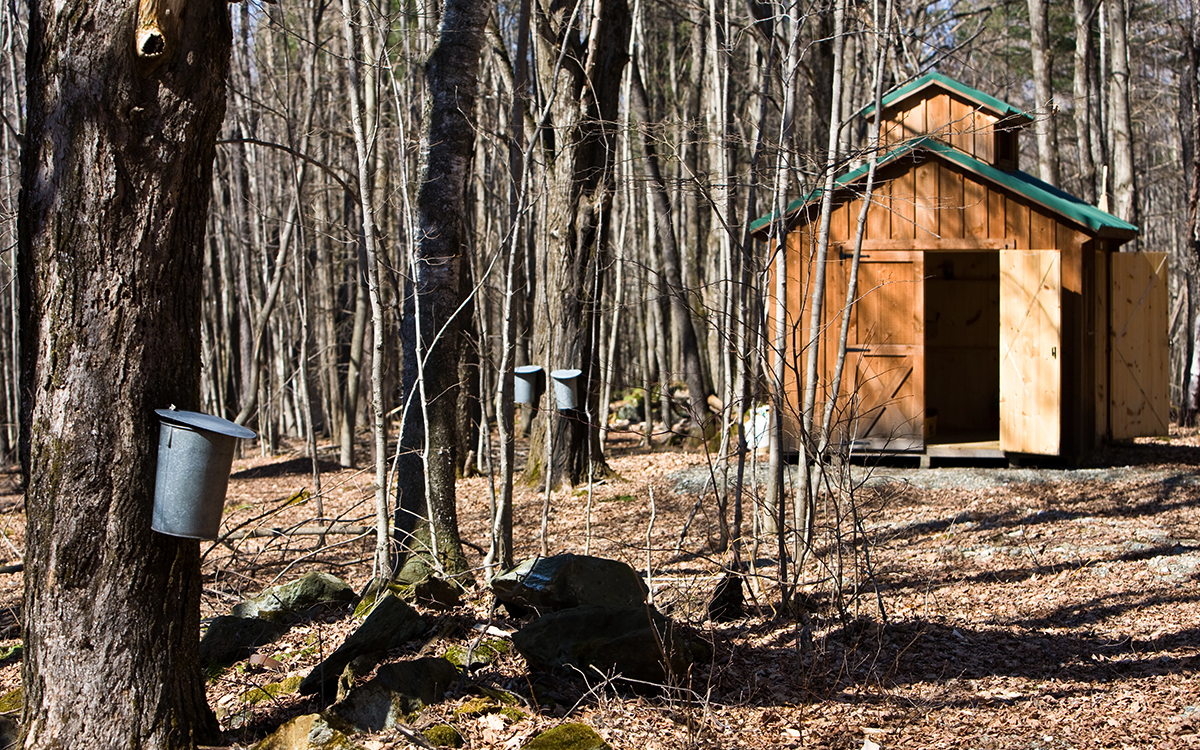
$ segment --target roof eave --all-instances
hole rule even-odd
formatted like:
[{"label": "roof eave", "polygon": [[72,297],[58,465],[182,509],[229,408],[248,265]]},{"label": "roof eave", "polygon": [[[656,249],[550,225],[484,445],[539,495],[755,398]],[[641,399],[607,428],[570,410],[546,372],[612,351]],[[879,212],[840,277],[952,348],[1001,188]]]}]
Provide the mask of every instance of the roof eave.
[{"label": "roof eave", "polygon": [[[918,95],[931,87],[940,87],[972,101],[981,108],[996,116],[999,120],[1011,126],[1023,127],[1035,122],[1028,114],[1001,100],[938,73],[928,73],[923,76],[896,88],[884,96],[882,106],[886,110],[903,101]],[[872,103],[860,110],[860,116],[864,118],[871,116],[876,106]]]},{"label": "roof eave", "polygon": [[[1135,239],[1139,233],[1138,228],[1064,193],[1059,201],[1070,199],[1077,202],[1077,208],[1067,211],[1054,205],[1050,186],[1042,187],[1036,179],[1022,172],[1007,172],[960,152],[948,145],[927,137],[890,152],[879,161],[878,168],[905,159],[916,159],[921,153],[936,155],[978,176],[1044,208],[1055,216],[1098,238],[1116,240],[1120,244]],[[820,199],[822,190],[818,189],[788,204],[783,218],[786,234],[801,221],[802,215]],[[843,200],[856,192],[848,187],[865,179],[867,169],[859,168],[857,176],[853,170],[840,178],[833,197],[834,202]],[[770,239],[770,228],[776,217],[772,214],[761,218],[751,225],[751,235],[762,241]],[[1023,185],[1024,189],[1007,183],[1006,176]],[[1087,214],[1097,214],[1089,221]],[[1073,215],[1082,212],[1084,216]]]}]

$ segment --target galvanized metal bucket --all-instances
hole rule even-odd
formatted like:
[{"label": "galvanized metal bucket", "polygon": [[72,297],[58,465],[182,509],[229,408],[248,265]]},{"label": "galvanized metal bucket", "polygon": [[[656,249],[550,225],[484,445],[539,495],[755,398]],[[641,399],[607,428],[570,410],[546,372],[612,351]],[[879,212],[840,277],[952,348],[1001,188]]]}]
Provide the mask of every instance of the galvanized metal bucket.
[{"label": "galvanized metal bucket", "polygon": [[236,441],[256,437],[253,431],[222,418],[197,412],[157,409],[161,422],[152,529],[166,535],[202,539],[215,539],[218,535]]},{"label": "galvanized metal bucket", "polygon": [[537,403],[545,389],[545,380],[543,367],[535,365],[528,365],[515,368],[514,373],[514,394],[513,399],[515,403],[530,405]]},{"label": "galvanized metal bucket", "polygon": [[562,369],[553,371],[551,374],[557,406],[560,411],[565,411],[579,408],[580,402],[578,395],[579,380],[582,373],[579,369]]}]

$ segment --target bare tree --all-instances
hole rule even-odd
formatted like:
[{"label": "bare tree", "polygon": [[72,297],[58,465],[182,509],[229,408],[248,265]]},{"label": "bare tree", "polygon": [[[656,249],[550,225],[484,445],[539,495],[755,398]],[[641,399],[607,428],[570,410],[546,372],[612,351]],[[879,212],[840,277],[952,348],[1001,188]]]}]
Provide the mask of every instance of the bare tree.
[{"label": "bare tree", "polygon": [[197,650],[201,585],[198,542],[150,532],[156,456],[156,406],[199,407],[202,247],[216,137],[223,117],[231,35],[226,3],[192,3],[184,15],[178,2],[141,1],[31,3],[28,52],[28,122],[23,157],[20,239],[24,469],[28,480],[24,667],[26,748],[104,747],[185,748],[217,736],[218,724],[206,703]]},{"label": "bare tree", "polygon": [[427,63],[428,123],[423,146],[426,154],[418,201],[419,241],[415,251],[403,325],[403,422],[397,476],[397,525],[401,543],[409,556],[402,576],[414,577],[422,567],[457,575],[468,570],[458,531],[455,496],[455,408],[458,383],[459,333],[463,313],[460,281],[461,265],[469,245],[464,222],[468,169],[474,146],[473,115],[480,57],[490,5],[486,0],[451,0],[444,6],[437,45]]}]

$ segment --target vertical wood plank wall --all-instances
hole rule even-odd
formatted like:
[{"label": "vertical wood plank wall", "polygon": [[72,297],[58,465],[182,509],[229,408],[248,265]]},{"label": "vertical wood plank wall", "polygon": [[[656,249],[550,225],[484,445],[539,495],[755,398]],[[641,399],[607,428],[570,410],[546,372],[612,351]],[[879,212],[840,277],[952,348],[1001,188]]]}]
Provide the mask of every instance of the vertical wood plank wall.
[{"label": "vertical wood plank wall", "polygon": [[944,91],[930,91],[927,96],[916,100],[907,100],[905,109],[885,110],[881,122],[881,141],[884,147],[892,147],[910,139],[931,135],[982,161],[995,163],[994,133],[998,118],[979,110],[978,105]]},{"label": "vertical wood plank wall", "polygon": [[[840,414],[877,408],[873,400],[905,401],[904,409],[888,411],[887,432],[874,437],[895,439],[899,422],[922,423],[925,407],[926,360],[923,337],[896,338],[898,330],[924,331],[926,306],[921,280],[930,270],[925,268],[922,253],[1008,253],[1019,250],[1002,273],[1001,310],[1027,305],[1033,327],[1018,326],[1010,310],[1001,326],[1011,336],[996,355],[1004,358],[1007,346],[1022,347],[1022,359],[1002,382],[1002,449],[1012,452],[1078,456],[1091,449],[1110,430],[1117,431],[1108,405],[1132,398],[1109,383],[1109,283],[1118,283],[1109,273],[1110,248],[1043,208],[930,153],[921,152],[881,167],[866,226],[864,260],[868,266],[860,280],[849,346],[859,349],[847,361],[837,405]],[[789,368],[786,383],[790,430],[797,436],[810,313],[816,224],[801,223],[788,237]],[[819,364],[818,415],[830,391],[861,198],[849,197],[836,204],[833,213]],[[949,116],[951,144],[982,156],[975,126],[980,113],[952,97],[924,101],[892,119],[888,137],[897,137],[906,128],[924,128],[932,118]],[[893,393],[897,384],[885,382],[889,374],[911,371],[908,385]],[[906,349],[889,353],[887,366],[878,347],[889,338]],[[1166,348],[1137,335],[1128,340],[1166,355]],[[1147,350],[1124,354],[1125,360],[1155,362]],[[1058,284],[1051,295],[1042,275],[1051,271]],[[902,433],[913,449],[919,447],[921,434]],[[1157,406],[1138,413],[1157,414]]]},{"label": "vertical wood plank wall", "polygon": [[1152,434],[1167,434],[1169,419],[1167,317],[1167,255],[1160,252],[1116,253],[1111,257],[1112,285],[1111,310],[1112,334],[1111,430],[1114,438],[1119,439]]},{"label": "vertical wood plank wall", "polygon": [[1000,257],[1001,297],[1001,349],[1000,442],[1002,451],[1049,455],[1057,455],[1061,446],[1060,408],[1061,386],[1061,270],[1059,253],[1052,250],[1003,250]]}]

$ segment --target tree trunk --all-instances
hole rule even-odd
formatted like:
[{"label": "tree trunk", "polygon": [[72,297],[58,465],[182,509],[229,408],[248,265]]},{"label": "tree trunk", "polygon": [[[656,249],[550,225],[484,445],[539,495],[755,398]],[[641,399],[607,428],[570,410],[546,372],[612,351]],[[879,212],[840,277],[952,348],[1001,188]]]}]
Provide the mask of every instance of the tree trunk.
[{"label": "tree trunk", "polygon": [[1107,0],[1109,12],[1109,29],[1111,40],[1110,120],[1112,151],[1111,155],[1112,213],[1125,221],[1137,223],[1137,190],[1134,170],[1131,115],[1129,101],[1129,61],[1127,37],[1128,27],[1128,6],[1124,0]]},{"label": "tree trunk", "polygon": [[414,276],[405,305],[410,308],[404,319],[402,382],[404,417],[401,432],[401,461],[397,464],[398,525],[409,561],[402,576],[410,575],[411,565],[429,564],[451,575],[467,571],[457,524],[455,484],[456,410],[460,316],[470,314],[461,310],[460,273],[468,242],[464,217],[469,166],[474,148],[473,121],[480,54],[491,3],[486,0],[447,0],[443,13],[438,42],[427,64],[427,90],[430,118],[425,138],[426,164],[418,195],[418,241],[412,271]]},{"label": "tree trunk", "polygon": [[[202,252],[216,139],[223,117],[231,35],[225,2],[194,2],[185,14],[163,15],[157,30],[134,41],[135,2],[31,4],[28,52],[28,123],[23,158],[19,240],[22,327],[23,459],[28,482],[24,665],[26,748],[182,748],[214,740],[219,727],[206,703],[198,656],[200,578],[199,543],[150,532],[158,431],[155,407],[199,407]],[[144,1],[140,13],[143,28],[162,4]]]},{"label": "tree trunk", "polygon": [[1031,50],[1036,109],[1045,113],[1035,124],[1038,153],[1039,178],[1047,183],[1057,187],[1059,180],[1057,141],[1053,119],[1054,112],[1048,24],[1048,0],[1028,0],[1031,38]]},{"label": "tree trunk", "polygon": [[1178,416],[1179,426],[1194,426],[1200,409],[1200,316],[1196,296],[1200,284],[1197,275],[1200,270],[1200,0],[1190,0],[1185,43],[1186,67],[1181,76],[1181,97],[1186,105],[1182,126],[1185,154],[1190,155],[1190,162],[1185,164],[1185,173],[1188,177],[1187,220],[1187,251],[1180,264],[1185,272],[1185,287],[1181,292],[1187,296],[1187,321],[1186,332],[1182,338],[1186,340],[1180,384],[1182,396]]},{"label": "tree trunk", "polygon": [[639,121],[638,133],[644,154],[642,162],[647,178],[659,237],[661,242],[664,290],[669,300],[673,333],[678,343],[683,363],[684,375],[689,391],[689,416],[696,425],[703,425],[708,415],[707,398],[711,390],[705,381],[698,340],[682,278],[680,251],[675,239],[670,198],[660,165],[656,147],[648,132],[650,127],[645,88],[636,60],[631,66],[632,88],[632,105]]},{"label": "tree trunk", "polygon": [[1074,16],[1074,25],[1076,40],[1073,77],[1074,114],[1080,175],[1080,192],[1085,201],[1094,204],[1096,199],[1096,169],[1091,148],[1091,132],[1094,126],[1089,99],[1091,68],[1093,53],[1091,32],[1093,13],[1096,6],[1091,0],[1073,0]]},{"label": "tree trunk", "polygon": [[[555,367],[581,369],[580,395],[587,407],[571,418],[554,419],[546,410],[534,430],[527,470],[533,476],[544,470],[549,485],[558,484],[564,473],[571,484],[578,484],[588,472],[607,472],[595,422],[587,423],[586,414],[598,414],[599,350],[594,321],[599,301],[601,270],[606,267],[612,202],[615,191],[614,166],[620,85],[631,25],[630,10],[625,0],[597,0],[585,43],[580,40],[580,18],[542,15],[539,19],[539,67],[543,92],[556,92],[548,129],[541,140],[547,152],[548,192],[544,230],[551,243],[544,249],[546,272],[544,300],[538,311],[543,314],[537,333],[540,358],[552,351]],[[552,424],[555,455],[549,461],[543,445],[548,422]]]}]

